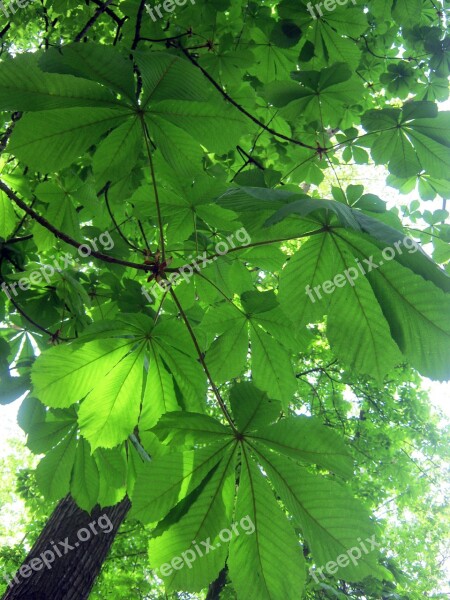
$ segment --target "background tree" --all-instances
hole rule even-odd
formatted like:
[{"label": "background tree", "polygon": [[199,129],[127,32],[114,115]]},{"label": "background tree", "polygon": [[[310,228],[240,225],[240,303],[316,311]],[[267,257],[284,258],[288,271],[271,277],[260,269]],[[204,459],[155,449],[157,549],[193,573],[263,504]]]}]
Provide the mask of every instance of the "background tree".
[{"label": "background tree", "polygon": [[[448,60],[444,9],[434,3],[391,1],[333,7],[316,20],[298,0],[246,3],[223,0],[175,7],[158,22],[147,16],[144,2],[87,2],[85,6],[66,0],[22,7],[1,30],[0,109],[4,111],[3,160],[0,181],[0,219],[3,328],[1,346],[2,402],[11,402],[31,389],[19,412],[31,451],[44,455],[36,470],[36,485],[49,503],[71,495],[82,511],[130,503],[131,541],[137,519],[149,543],[149,568],[160,569],[166,591],[278,599],[288,597],[386,597],[435,591],[435,581],[418,579],[417,557],[428,575],[437,564],[423,547],[399,555],[388,546],[408,534],[398,531],[380,509],[391,501],[403,521],[406,508],[417,507],[422,494],[431,499],[446,453],[437,424],[420,392],[418,373],[440,381],[449,377],[448,275],[443,267],[449,260],[447,210],[450,118],[437,104],[448,98]],[[386,166],[389,184],[406,193],[415,189],[423,202],[442,198],[439,209],[428,210],[417,200],[399,212],[363,185],[344,184],[348,164]],[[381,547],[323,580],[311,575],[362,540],[376,538]],[[161,567],[207,539],[215,547],[187,567]],[[95,576],[95,551],[68,555],[67,574],[73,564]],[[222,531],[248,517],[256,531],[224,541]],[[74,597],[78,590],[55,586],[56,570],[45,573],[54,597]],[[428,516],[445,525],[442,496],[427,505]],[[419,543],[430,536],[423,516],[416,531]],[[425,242],[436,263],[416,245]]]}]

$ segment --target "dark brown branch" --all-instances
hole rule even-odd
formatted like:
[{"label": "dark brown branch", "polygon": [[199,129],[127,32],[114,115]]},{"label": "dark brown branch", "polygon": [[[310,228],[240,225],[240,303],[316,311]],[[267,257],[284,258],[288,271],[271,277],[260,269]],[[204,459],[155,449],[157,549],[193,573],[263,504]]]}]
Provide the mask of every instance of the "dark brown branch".
[{"label": "dark brown branch", "polygon": [[290,142],[302,147],[316,151],[316,147],[310,145],[280,133],[263,123],[239,104],[225,92],[220,84],[214,80],[212,76],[208,73],[186,49],[179,45],[179,48],[190,62],[199,69],[200,69],[203,74],[225,99],[243,114],[260,127],[269,133],[279,138]]},{"label": "dark brown branch", "polygon": [[0,32],[0,39],[4,37],[10,28],[11,27],[11,23],[8,23]]},{"label": "dark brown branch", "polygon": [[[7,186],[0,180],[0,189],[18,206],[23,210],[37,222],[55,235],[55,237],[78,249],[84,244],[78,242],[63,232],[59,230],[32,209],[23,201]],[[103,261],[109,263],[117,264],[147,272],[151,269],[148,265],[136,263],[115,258],[111,256],[92,250],[90,255]]]},{"label": "dark brown branch", "polygon": [[17,312],[37,329],[42,332],[48,335],[50,339],[55,341],[58,340],[64,341],[68,341],[75,338],[64,338],[59,335],[59,331],[55,332],[54,334],[40,325],[30,317],[26,313],[16,302],[9,294],[9,299],[12,304],[16,308]]},{"label": "dark brown branch", "polygon": [[145,6],[145,0],[141,0],[139,6],[137,14],[135,30],[135,33],[133,41],[131,48],[132,50],[136,49],[140,39],[140,34],[142,23],[143,14]]},{"label": "dark brown branch", "polygon": [[17,237],[6,240],[5,244],[9,245],[26,241],[33,238],[33,234],[28,234],[28,235],[21,237]]},{"label": "dark brown branch", "polygon": [[[107,6],[104,12],[114,20],[118,25],[122,25],[125,19],[121,19],[115,12],[108,7]],[[99,7],[103,7],[103,3],[99,0],[89,0]]]},{"label": "dark brown branch", "polygon": [[106,2],[99,7],[91,18],[77,36],[75,37],[74,42],[78,42],[82,40],[82,39],[103,13],[105,13],[108,7],[112,2],[114,0],[106,0]]}]

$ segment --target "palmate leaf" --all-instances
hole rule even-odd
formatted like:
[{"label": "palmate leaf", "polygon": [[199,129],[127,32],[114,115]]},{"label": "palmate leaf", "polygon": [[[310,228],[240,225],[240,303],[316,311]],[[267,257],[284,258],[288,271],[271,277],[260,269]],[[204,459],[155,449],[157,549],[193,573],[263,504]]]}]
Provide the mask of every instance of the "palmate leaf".
[{"label": "palmate leaf", "polygon": [[450,165],[450,145],[449,141],[450,123],[450,112],[437,112],[436,105],[431,102],[411,102],[405,104],[402,110],[389,108],[380,110],[369,110],[362,116],[362,124],[366,131],[373,133],[369,138],[373,160],[378,164],[388,163],[389,171],[398,177],[407,178],[415,175],[424,169],[433,177],[447,179]]},{"label": "palmate leaf", "polygon": [[[384,314],[390,325],[392,336],[407,359],[423,374],[433,379],[444,380],[449,377],[450,351],[450,326],[448,320],[442,317],[450,312],[450,297],[438,287],[394,261],[383,263],[377,270],[368,273],[369,280]],[[380,265],[383,261],[381,254],[369,241],[356,239],[347,231],[345,238],[350,248],[360,257],[373,255],[376,263]]]},{"label": "palmate leaf", "polygon": [[[215,381],[221,382],[230,380],[242,374],[246,365],[250,333],[252,373],[256,384],[272,397],[286,402],[292,395],[296,388],[296,381],[292,369],[289,350],[298,348],[298,344],[289,329],[289,320],[279,308],[269,311],[245,315],[236,305],[224,308],[225,323],[218,323],[208,317],[202,325],[202,330],[216,331],[219,335],[210,345],[205,357],[206,362]],[[249,311],[259,309],[251,303],[246,293],[242,296],[244,306]]]},{"label": "palmate leaf", "polygon": [[[361,52],[349,38],[336,30],[336,16],[338,11],[333,12],[324,13],[324,17],[313,22],[313,31],[308,36],[315,47],[314,55],[318,58],[311,61],[311,66],[321,68],[324,64],[329,65],[337,61],[345,63],[352,69],[357,68],[361,58]],[[346,21],[346,16],[352,7],[346,9],[343,13],[341,23]]]},{"label": "palmate leaf", "polygon": [[[269,479],[301,529],[302,534],[311,545],[316,565],[336,558],[361,536],[370,537],[375,530],[366,512],[345,487],[305,469],[301,464],[316,465],[346,477],[353,473],[353,461],[340,437],[331,429],[323,426],[318,420],[302,416],[285,418],[273,423],[280,415],[280,403],[271,399],[250,382],[236,384],[231,390],[230,401],[238,433],[205,415],[178,412],[165,414],[152,430],[169,448],[170,452],[141,467],[132,499],[134,515],[144,522],[159,521],[150,544],[150,559],[167,588],[197,591],[217,576],[225,561],[225,546],[231,538],[227,563],[232,581],[240,598],[255,595],[273,600],[285,598],[289,585],[301,593],[305,578],[304,560],[296,534],[284,511],[277,502],[269,483]],[[378,556],[376,551],[355,569],[349,564],[346,574],[350,579],[358,580],[367,575],[382,577],[387,574],[377,565]],[[236,506],[233,514],[235,480],[234,457],[239,446],[241,459]],[[211,542],[214,548],[203,556],[193,551],[200,540]],[[192,568],[185,566],[183,552],[193,550]],[[350,511],[355,518],[353,524],[345,525]],[[194,451],[181,452],[179,447],[196,446]],[[228,528],[226,543],[218,534]],[[241,522],[253,526],[242,532]]]},{"label": "palmate leaf", "polygon": [[[139,110],[134,99],[131,106],[128,99],[132,96],[132,73],[128,64],[119,56],[119,74],[110,78],[108,73],[113,55],[94,45],[94,54],[98,62],[96,70],[94,55],[84,67],[77,68],[77,58],[85,55],[75,47],[70,47],[63,56],[52,55],[42,60],[43,67],[56,72],[48,73],[41,71],[32,57],[20,57],[0,68],[0,83],[2,73],[9,96],[4,98],[5,108],[14,105],[15,109],[39,111],[35,114],[26,114],[14,130],[8,150],[30,167],[43,172],[56,171],[68,166],[79,157],[105,133],[123,124],[119,131],[115,131],[98,146],[94,161],[94,170],[100,186],[109,180],[116,180],[127,174],[136,163],[143,140],[143,133],[138,123],[145,114],[149,132],[169,164],[186,177],[201,169],[202,144],[212,151],[225,152],[235,145],[246,129],[246,121],[239,112],[223,105],[206,102],[211,94],[204,79],[186,60],[162,53],[138,53],[138,61],[142,68],[143,94]],[[21,80],[14,82],[11,76],[17,62]],[[118,94],[127,96],[124,100],[115,99],[110,90],[100,84],[110,87]],[[30,79],[26,78],[23,64],[30,65]],[[94,80],[96,72],[98,83],[78,76],[84,74]],[[19,96],[29,100],[19,102]],[[84,106],[92,107],[88,113]]]},{"label": "palmate leaf", "polygon": [[268,395],[262,392],[253,384],[249,382],[242,382],[233,386],[230,393],[230,402],[237,426],[242,433],[255,430],[262,426],[272,423],[281,414],[281,404],[276,400],[271,399]]},{"label": "palmate leaf", "polygon": [[337,63],[331,67],[316,71],[293,72],[290,77],[299,83],[289,82],[275,82],[266,86],[266,96],[270,102],[281,109],[281,115],[289,121],[295,122],[300,114],[309,121],[316,120],[319,113],[322,117],[325,125],[337,126],[345,111],[345,106],[355,104],[364,93],[364,89],[361,83],[352,78],[352,72],[346,63]]},{"label": "palmate leaf", "polygon": [[[350,364],[359,372],[371,374],[380,382],[385,374],[402,360],[399,349],[419,371],[433,378],[443,379],[447,378],[448,327],[438,316],[449,300],[442,290],[449,290],[448,277],[428,259],[421,250],[406,243],[400,232],[357,210],[342,205],[336,213],[345,228],[331,227],[329,231],[310,238],[287,264],[280,281],[280,299],[283,309],[292,314],[300,327],[320,319],[323,314],[328,314],[327,332],[333,349],[342,361]],[[309,214],[314,201],[301,200],[288,204],[267,221],[272,223],[291,214]],[[385,260],[380,251],[388,246],[395,252],[392,260]],[[317,211],[325,211],[320,218],[327,222],[326,200],[321,202]],[[395,269],[399,277],[387,275]],[[370,260],[380,268],[370,267]],[[398,284],[400,280],[405,282],[401,288]],[[357,227],[352,226],[353,218],[357,223]]]}]

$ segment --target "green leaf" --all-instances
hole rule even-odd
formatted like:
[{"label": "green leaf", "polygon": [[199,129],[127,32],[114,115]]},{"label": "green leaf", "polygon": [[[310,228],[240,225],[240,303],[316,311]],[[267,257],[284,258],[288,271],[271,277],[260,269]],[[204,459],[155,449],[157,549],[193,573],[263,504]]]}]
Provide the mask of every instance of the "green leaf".
[{"label": "green leaf", "polygon": [[231,579],[239,597],[246,598],[258,598],[258,600],[271,600],[291,597],[293,589],[297,595],[302,593],[305,581],[305,569],[303,556],[295,533],[275,499],[272,491],[262,474],[245,451],[243,458],[235,515],[236,522],[246,518],[254,524],[255,529],[253,533],[234,537],[231,542],[228,562]]},{"label": "green leaf", "polygon": [[401,351],[411,363],[416,368],[424,375],[434,379],[445,380],[450,376],[449,366],[450,362],[449,345],[450,325],[442,316],[450,310],[450,297],[433,284],[394,261],[383,262],[383,258],[376,247],[362,240],[357,241],[348,235],[348,240],[353,251],[361,257],[372,256],[375,263],[383,265],[367,274],[368,278],[390,327],[391,334]]},{"label": "green leaf", "polygon": [[111,448],[123,441],[131,434],[138,422],[142,393],[144,369],[144,358],[143,347],[128,355],[112,368],[104,377],[101,386],[97,385],[82,403],[79,412],[79,424],[81,433],[90,443],[93,450],[99,447]]},{"label": "green leaf", "polygon": [[162,415],[168,412],[177,411],[179,408],[174,387],[173,377],[166,369],[163,362],[153,350],[151,357],[143,399],[140,420],[140,428],[145,429],[153,427],[160,417]]},{"label": "green leaf", "polygon": [[37,65],[37,56],[30,54],[23,54],[0,64],[0,109],[18,111],[43,111],[76,107],[109,107],[120,106],[121,102],[115,99],[109,90],[103,87],[96,82],[85,80],[68,75],[44,73]]},{"label": "green leaf", "polygon": [[76,421],[76,413],[72,410],[57,410],[55,411],[47,411],[43,414],[41,419],[34,421],[27,429],[28,436],[27,441],[27,445],[33,453],[37,454],[46,452],[57,445],[60,441],[68,435],[73,428]]},{"label": "green leaf", "polygon": [[8,152],[14,155],[30,167],[43,172],[56,171],[68,166],[85,152],[89,146],[97,142],[101,135],[119,124],[128,116],[129,112],[125,109],[93,108],[87,111],[83,108],[70,108],[47,111],[24,115],[15,127],[8,148]]},{"label": "green leaf", "polygon": [[251,322],[250,338],[252,351],[252,372],[254,381],[257,387],[266,392],[270,397],[281,401],[285,407],[288,405],[295,391],[297,386],[288,352],[272,336],[265,332],[257,325]]},{"label": "green leaf", "polygon": [[55,501],[61,499],[68,493],[70,488],[71,475],[77,447],[76,430],[74,426],[65,438],[56,446],[46,454],[39,464],[36,470],[36,477],[39,488],[48,501]]},{"label": "green leaf", "polygon": [[331,429],[321,424],[317,419],[300,416],[284,418],[272,425],[263,428],[251,434],[251,438],[258,440],[278,452],[305,463],[319,465],[336,473],[346,478],[350,477],[353,473],[353,461],[346,446],[340,437]]},{"label": "green leaf", "polygon": [[144,109],[148,104],[170,99],[175,100],[207,100],[209,93],[203,76],[186,60],[174,55],[156,52],[135,52],[136,62],[142,77],[143,85],[143,92],[141,98],[141,105]]},{"label": "green leaf", "polygon": [[99,340],[86,343],[82,347],[76,346],[65,346],[53,348],[42,354],[33,365],[32,376],[34,394],[46,405],[60,408],[64,408],[84,398],[119,361],[127,353],[127,349],[132,342],[121,340],[109,341]]},{"label": "green leaf", "polygon": [[326,281],[332,279],[337,272],[335,265],[336,258],[333,249],[333,243],[330,236],[325,234],[313,236],[307,240],[295,254],[290,258],[282,272],[280,279],[279,298],[280,303],[284,310],[290,314],[293,321],[300,327],[320,319],[327,310],[329,302],[328,296],[322,296],[319,300],[314,293],[314,288]]},{"label": "green leaf", "polygon": [[150,463],[145,463],[142,467],[132,494],[132,510],[130,514],[144,523],[156,522],[165,516],[177,503],[198,486],[207,474],[222,458],[229,443],[228,441],[221,441],[205,448],[184,452],[176,452],[156,458]]},{"label": "green leaf", "polygon": [[[167,590],[181,589],[191,591],[199,591],[216,578],[225,563],[228,544],[222,540],[224,531],[230,523],[235,489],[235,446],[226,452],[211,478],[204,487],[187,512],[181,519],[160,536],[150,540],[149,553],[151,565],[159,565],[172,562],[177,556],[183,559],[183,552],[190,550],[194,553],[186,556],[192,560],[184,564],[180,561],[174,562],[178,568],[167,571],[160,569],[158,576],[163,579]],[[206,551],[202,541],[210,543],[213,547]],[[196,551],[196,545],[201,552]],[[192,559],[193,554],[196,558]]]},{"label": "green leaf", "polygon": [[72,475],[70,490],[72,496],[79,506],[84,510],[89,512],[96,505],[99,491],[99,473],[95,459],[91,454],[89,445],[84,439],[79,438]]},{"label": "green leaf", "polygon": [[[301,528],[317,566],[323,566],[330,561],[335,561],[338,556],[355,547],[359,549],[361,556],[359,561],[347,560],[348,565],[339,568],[340,578],[352,581],[359,581],[368,576],[380,576],[377,563],[378,551],[368,552],[361,551],[361,540],[374,539],[376,530],[369,518],[369,514],[357,500],[353,498],[347,489],[333,481],[312,474],[292,461],[268,452],[262,445],[257,444],[258,454],[262,465],[280,495],[282,500]],[[372,545],[367,544],[366,549],[371,549]]]},{"label": "green leaf", "polygon": [[[334,290],[331,295],[327,325],[327,333],[332,349],[343,362],[351,365],[357,372],[373,375],[377,381],[381,384],[386,373],[401,362],[402,357],[397,344],[392,340],[389,324],[385,318],[369,283],[365,277],[360,277],[353,255],[348,251],[346,246],[336,237],[334,241],[334,249],[336,260],[337,273],[341,274],[339,288],[332,283]],[[350,276],[357,272],[357,280],[349,282],[345,275],[346,269]],[[325,281],[321,289],[325,289]]]},{"label": "green leaf", "polygon": [[153,105],[150,114],[150,119],[157,117],[176,126],[186,132],[209,150],[220,153],[224,153],[235,146],[246,129],[246,123],[239,112],[223,106],[210,103],[176,100],[169,100]]},{"label": "green leaf", "polygon": [[7,239],[8,237],[14,230],[16,222],[16,217],[14,209],[11,201],[4,192],[0,189],[0,237]]},{"label": "green leaf", "polygon": [[205,360],[212,377],[217,383],[222,383],[230,380],[240,375],[244,369],[247,360],[248,346],[248,329],[246,319],[240,319],[236,324],[229,329],[223,334],[216,338],[206,353]]},{"label": "green leaf", "polygon": [[39,58],[39,65],[44,71],[55,73],[67,73],[75,76],[88,79],[103,84],[107,89],[111,89],[123,95],[134,104],[135,100],[135,88],[132,64],[130,60],[125,59],[116,48],[95,43],[89,42],[69,44],[57,49],[50,48]]},{"label": "green leaf", "polygon": [[222,436],[232,436],[231,430],[212,417],[203,414],[188,412],[175,411],[164,414],[152,430],[158,437],[162,441],[167,444],[182,445],[190,445],[214,441],[218,439]]},{"label": "green leaf", "polygon": [[230,394],[230,401],[234,417],[240,432],[242,433],[255,430],[276,420],[279,416],[281,412],[281,405],[278,401],[270,399],[265,393],[260,391],[250,382],[236,383],[232,388]]},{"label": "green leaf", "polygon": [[137,117],[128,120],[111,132],[98,146],[93,159],[93,169],[99,189],[107,182],[119,180],[131,171],[137,162],[143,143],[142,133],[139,120]]}]

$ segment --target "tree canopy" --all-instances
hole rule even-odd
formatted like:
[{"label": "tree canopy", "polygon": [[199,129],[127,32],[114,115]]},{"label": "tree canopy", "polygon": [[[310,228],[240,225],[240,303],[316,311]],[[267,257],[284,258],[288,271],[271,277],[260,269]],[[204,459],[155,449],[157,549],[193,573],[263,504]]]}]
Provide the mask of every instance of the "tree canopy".
[{"label": "tree canopy", "polygon": [[[297,0],[245,2],[222,0],[146,3],[142,0],[61,0],[3,5],[0,27],[0,107],[3,132],[0,143],[0,348],[1,404],[23,398],[18,417],[30,450],[41,458],[23,485],[31,514],[46,519],[54,503],[70,494],[82,510],[113,506],[127,497],[132,501],[124,538],[117,539],[91,597],[102,598],[113,587],[114,597],[159,598],[163,596],[281,600],[285,598],[441,598],[441,533],[446,532],[445,493],[435,496],[447,457],[446,428],[431,409],[421,386],[421,376],[442,382],[450,378],[449,224],[450,113],[441,106],[448,98],[449,60],[445,7],[430,0],[381,0],[310,4]],[[406,198],[393,206],[369,180],[373,171]],[[25,546],[15,554],[2,553],[11,570]],[[129,558],[137,552],[140,558],[132,570]]]}]

